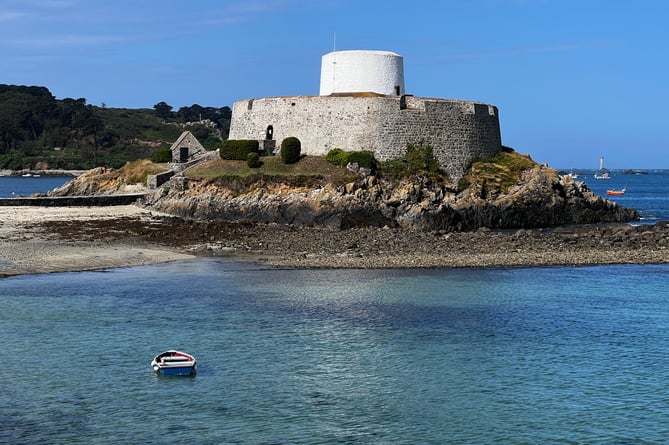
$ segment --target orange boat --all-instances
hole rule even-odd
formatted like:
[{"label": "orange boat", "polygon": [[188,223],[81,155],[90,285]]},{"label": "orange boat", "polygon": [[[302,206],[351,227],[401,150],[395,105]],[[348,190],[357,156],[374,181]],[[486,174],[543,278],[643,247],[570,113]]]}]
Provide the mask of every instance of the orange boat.
[{"label": "orange boat", "polygon": [[626,190],[624,187],[623,189],[619,190],[607,190],[607,195],[624,195]]}]

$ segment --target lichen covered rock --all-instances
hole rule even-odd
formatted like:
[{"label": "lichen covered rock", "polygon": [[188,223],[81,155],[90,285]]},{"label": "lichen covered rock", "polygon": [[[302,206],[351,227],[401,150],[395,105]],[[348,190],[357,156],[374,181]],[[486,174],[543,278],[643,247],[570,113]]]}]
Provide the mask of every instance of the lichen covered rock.
[{"label": "lichen covered rock", "polygon": [[144,204],[156,210],[186,218],[213,220],[242,221],[328,227],[343,229],[358,227],[400,227],[418,230],[464,231],[480,228],[532,228],[571,224],[632,221],[639,218],[636,210],[624,208],[590,191],[587,186],[544,166],[536,165],[522,173],[518,182],[506,190],[501,185],[489,184],[472,184],[465,190],[457,191],[455,185],[435,183],[426,177],[418,176],[401,180],[387,180],[370,176],[338,187],[328,184],[310,188],[266,184],[242,193],[196,180],[189,180],[187,190],[166,194],[157,192],[149,196]]}]

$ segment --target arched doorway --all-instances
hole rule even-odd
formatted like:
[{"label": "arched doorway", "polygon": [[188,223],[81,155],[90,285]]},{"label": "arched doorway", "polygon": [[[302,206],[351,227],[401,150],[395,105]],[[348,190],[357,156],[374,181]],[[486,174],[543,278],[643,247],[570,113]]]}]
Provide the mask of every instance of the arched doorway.
[{"label": "arched doorway", "polygon": [[273,138],[273,126],[271,125],[269,125],[266,130],[266,140],[272,140]]}]

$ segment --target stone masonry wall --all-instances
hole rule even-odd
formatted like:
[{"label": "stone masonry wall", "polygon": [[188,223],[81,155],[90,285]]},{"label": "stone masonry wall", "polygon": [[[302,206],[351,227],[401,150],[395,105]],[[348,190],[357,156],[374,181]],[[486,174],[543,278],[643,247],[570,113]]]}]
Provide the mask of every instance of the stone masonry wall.
[{"label": "stone masonry wall", "polygon": [[301,141],[303,154],[323,155],[333,148],[340,148],[346,151],[371,150],[380,161],[399,157],[405,153],[407,144],[418,144],[422,142],[431,145],[438,160],[456,182],[462,176],[469,162],[475,157],[492,156],[501,149],[501,137],[497,107],[468,101],[407,96],[395,97],[352,96],[305,96],[252,99],[239,101],[234,104],[229,139],[265,139],[268,126],[272,126],[274,138],[279,146],[283,139],[290,136],[296,137]]},{"label": "stone masonry wall", "polygon": [[77,206],[81,207],[104,206],[129,205],[134,203],[145,196],[145,192],[136,194],[105,195],[83,196],[70,196],[48,197],[33,197],[11,198],[0,198],[0,206],[29,206],[60,207]]}]

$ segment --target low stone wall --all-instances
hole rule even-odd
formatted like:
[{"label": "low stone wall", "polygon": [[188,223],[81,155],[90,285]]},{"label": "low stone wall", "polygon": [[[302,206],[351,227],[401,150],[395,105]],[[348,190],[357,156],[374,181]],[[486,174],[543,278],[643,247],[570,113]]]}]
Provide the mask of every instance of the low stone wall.
[{"label": "low stone wall", "polygon": [[175,163],[173,162],[168,164],[168,168],[176,174],[181,173],[189,168],[199,164],[203,162],[211,160],[220,158],[220,154],[218,149],[209,151],[200,156],[185,163]]},{"label": "low stone wall", "polygon": [[56,197],[37,197],[15,198],[0,198],[0,206],[24,206],[69,207],[78,206],[84,207],[93,206],[111,206],[132,204],[146,195],[142,193],[140,194],[110,195],[86,196]]},{"label": "low stone wall", "polygon": [[172,170],[170,170],[165,172],[154,175],[149,175],[147,178],[147,187],[150,189],[154,189],[164,184],[169,181],[172,176],[176,173]]}]

